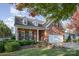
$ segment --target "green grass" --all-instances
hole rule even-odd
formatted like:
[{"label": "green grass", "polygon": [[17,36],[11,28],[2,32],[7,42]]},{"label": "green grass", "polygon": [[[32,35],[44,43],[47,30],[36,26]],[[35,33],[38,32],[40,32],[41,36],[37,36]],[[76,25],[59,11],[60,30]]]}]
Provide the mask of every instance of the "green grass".
[{"label": "green grass", "polygon": [[2,53],[0,53],[1,56],[78,56],[79,55],[79,51],[77,50],[68,49],[64,48],[54,48],[50,49],[40,48],[32,48],[28,49],[23,49],[18,51],[12,52],[6,53],[8,52]]}]

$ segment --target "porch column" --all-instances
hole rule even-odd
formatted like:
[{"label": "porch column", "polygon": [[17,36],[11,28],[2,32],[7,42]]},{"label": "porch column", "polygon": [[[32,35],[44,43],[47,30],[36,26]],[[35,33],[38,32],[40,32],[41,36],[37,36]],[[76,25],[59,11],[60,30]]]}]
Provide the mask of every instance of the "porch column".
[{"label": "porch column", "polygon": [[39,40],[39,30],[37,30],[37,43]]},{"label": "porch column", "polygon": [[15,34],[16,40],[20,39],[18,37],[18,30],[16,26],[15,29]]}]

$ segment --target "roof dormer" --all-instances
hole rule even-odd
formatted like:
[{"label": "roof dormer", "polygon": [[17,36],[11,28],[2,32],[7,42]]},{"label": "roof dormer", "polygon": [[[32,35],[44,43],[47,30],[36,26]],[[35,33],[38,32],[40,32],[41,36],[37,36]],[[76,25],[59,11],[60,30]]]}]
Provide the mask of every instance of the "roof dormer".
[{"label": "roof dormer", "polygon": [[28,18],[24,17],[22,23],[23,21],[23,25],[27,25],[27,19]]},{"label": "roof dormer", "polygon": [[38,22],[36,21],[31,22],[35,25],[33,26],[38,26]]}]

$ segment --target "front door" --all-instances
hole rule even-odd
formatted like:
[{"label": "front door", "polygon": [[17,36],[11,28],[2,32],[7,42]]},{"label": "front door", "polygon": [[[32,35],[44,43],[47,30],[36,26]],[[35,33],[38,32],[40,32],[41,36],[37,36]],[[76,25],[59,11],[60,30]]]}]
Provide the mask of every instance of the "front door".
[{"label": "front door", "polygon": [[42,41],[44,40],[44,30],[39,30],[39,40]]}]

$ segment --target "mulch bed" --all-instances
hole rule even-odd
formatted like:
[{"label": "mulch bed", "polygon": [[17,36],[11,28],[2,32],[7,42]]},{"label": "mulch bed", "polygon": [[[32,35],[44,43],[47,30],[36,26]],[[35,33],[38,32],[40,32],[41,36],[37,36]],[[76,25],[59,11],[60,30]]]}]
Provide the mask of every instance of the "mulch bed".
[{"label": "mulch bed", "polygon": [[31,48],[35,48],[35,46],[33,45],[24,45],[26,46],[21,46],[20,49],[26,49]]}]

